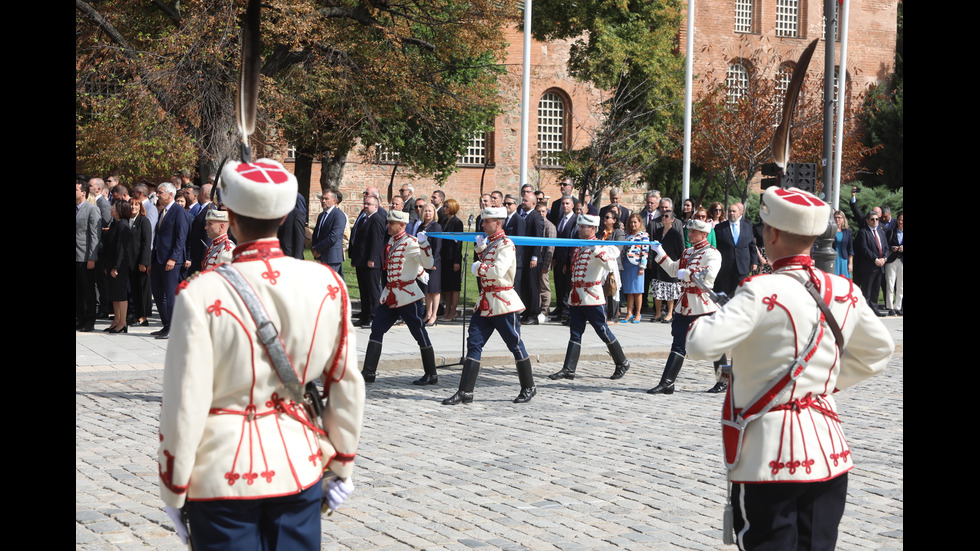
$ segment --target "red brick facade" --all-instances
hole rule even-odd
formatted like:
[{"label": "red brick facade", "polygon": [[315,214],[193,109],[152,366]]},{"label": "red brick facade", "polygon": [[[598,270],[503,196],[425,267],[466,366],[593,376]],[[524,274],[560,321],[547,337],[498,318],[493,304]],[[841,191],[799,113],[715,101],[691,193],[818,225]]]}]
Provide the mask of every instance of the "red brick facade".
[{"label": "red brick facade", "polygon": [[[710,73],[716,78],[724,79],[729,62],[762,47],[779,61],[794,61],[810,41],[821,35],[823,2],[819,0],[751,0],[752,32],[735,32],[735,0],[698,0],[695,21],[695,86],[705,82],[696,77]],[[545,192],[551,201],[558,197],[557,170],[537,167],[538,129],[538,103],[546,92],[557,92],[565,104],[565,146],[575,148],[585,146],[589,140],[588,131],[599,123],[593,114],[601,93],[592,86],[576,81],[566,73],[570,42],[543,43],[532,40],[528,153],[528,181]],[[898,0],[864,0],[851,3],[849,57],[847,65],[850,90],[863,91],[870,84],[887,79],[893,70]],[[501,77],[501,112],[495,120],[495,131],[487,137],[492,139],[492,165],[486,170],[483,187],[485,194],[496,189],[516,195],[519,187],[520,101],[523,38],[520,32],[511,29],[507,37],[507,74]],[[352,152],[345,166],[341,190],[346,198],[342,205],[350,216],[360,210],[360,192],[369,185],[377,186],[385,196],[393,165],[377,163]],[[478,212],[480,181],[484,167],[462,166],[442,187],[447,197],[455,198],[461,205],[460,220]],[[776,37],[777,1],[799,6],[798,37]],[[415,197],[428,197],[437,186],[431,178],[411,178],[409,169],[400,167],[393,186],[394,194],[406,180],[415,186]],[[319,190],[319,166],[314,163],[310,207],[310,222],[314,222],[321,209],[315,195]],[[623,203],[632,209],[642,209],[645,190],[629,190],[623,194]],[[822,42],[813,56],[811,70],[823,66],[824,52]],[[686,17],[680,29],[678,44],[682,52],[686,46]],[[386,207],[391,197],[382,197]]]}]

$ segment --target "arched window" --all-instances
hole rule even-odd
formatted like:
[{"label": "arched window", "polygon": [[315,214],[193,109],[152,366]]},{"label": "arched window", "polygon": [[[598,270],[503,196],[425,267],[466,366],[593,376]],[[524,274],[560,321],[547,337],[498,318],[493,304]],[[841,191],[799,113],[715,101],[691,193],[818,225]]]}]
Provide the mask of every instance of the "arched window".
[{"label": "arched window", "polygon": [[540,99],[538,107],[538,164],[542,167],[561,167],[559,154],[566,149],[566,106],[562,96],[555,92],[546,92]]},{"label": "arched window", "polygon": [[727,100],[730,105],[737,103],[748,91],[748,83],[749,71],[743,63],[736,61],[729,65],[726,78],[727,92]]},{"label": "arched window", "polygon": [[776,73],[775,84],[777,107],[777,118],[782,117],[782,113],[785,95],[792,78],[794,67],[791,63],[783,63]]}]

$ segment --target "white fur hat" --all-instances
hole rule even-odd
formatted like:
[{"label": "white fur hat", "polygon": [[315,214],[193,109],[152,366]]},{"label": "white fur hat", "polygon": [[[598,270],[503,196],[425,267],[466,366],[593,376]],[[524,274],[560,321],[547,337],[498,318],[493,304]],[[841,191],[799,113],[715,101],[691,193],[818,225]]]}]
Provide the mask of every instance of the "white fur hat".
[{"label": "white fur hat", "polygon": [[393,210],[389,210],[387,217],[387,221],[392,222],[398,222],[407,224],[409,221],[409,214],[403,211]]},{"label": "white fur hat", "polygon": [[770,187],[763,195],[761,200],[760,213],[762,221],[777,229],[802,236],[819,236],[827,229],[831,213],[831,209],[829,205],[811,193],[795,188],[784,188]]},{"label": "white fur hat", "polygon": [[585,213],[578,215],[577,220],[577,225],[587,226],[598,227],[599,223],[598,217],[594,215],[584,214]]},{"label": "white fur hat", "polygon": [[707,221],[698,219],[692,219],[687,222],[686,227],[689,229],[706,233],[706,234],[711,232],[712,228],[710,224]]},{"label": "white fur hat", "polygon": [[235,213],[254,218],[267,220],[280,218],[290,213],[296,206],[298,186],[295,176],[284,168],[279,162],[269,159],[260,159],[251,163],[243,163],[232,161],[226,163],[221,172],[222,203]]},{"label": "white fur hat", "polygon": [[216,208],[212,208],[207,212],[205,220],[208,221],[229,222],[228,212],[223,210],[219,210]]},{"label": "white fur hat", "polygon": [[502,207],[487,207],[482,210],[481,215],[482,219],[507,219],[507,212],[506,208]]}]

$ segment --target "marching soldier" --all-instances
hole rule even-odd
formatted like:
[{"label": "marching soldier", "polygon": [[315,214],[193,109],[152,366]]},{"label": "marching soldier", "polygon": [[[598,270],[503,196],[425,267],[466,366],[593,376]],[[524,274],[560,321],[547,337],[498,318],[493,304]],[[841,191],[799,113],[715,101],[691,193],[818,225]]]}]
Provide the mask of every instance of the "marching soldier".
[{"label": "marching soldier", "polygon": [[202,270],[208,270],[220,264],[232,261],[235,244],[230,238],[227,233],[229,225],[227,211],[211,208],[205,216],[206,223],[205,230],[212,243],[206,252],[202,265]]},{"label": "marching soldier", "polygon": [[[563,379],[574,379],[575,373],[581,350],[581,341],[587,320],[591,324],[602,341],[606,343],[610,354],[615,363],[615,370],[610,379],[619,379],[624,376],[630,365],[619,342],[609,329],[607,324],[605,307],[606,303],[603,285],[607,275],[617,281],[617,259],[620,253],[618,247],[600,245],[601,241],[597,241],[597,245],[593,246],[577,247],[573,250],[571,260],[571,291],[569,303],[570,311],[570,338],[563,366],[561,370],[549,376],[551,380]],[[596,240],[598,217],[584,213],[577,218],[578,234],[579,239]],[[618,288],[613,291],[618,294]]]},{"label": "marching soldier", "polygon": [[438,382],[433,349],[422,319],[424,310],[423,293],[415,280],[421,275],[426,275],[425,270],[433,267],[432,251],[424,232],[420,232],[416,238],[404,232],[409,219],[408,213],[393,209],[387,215],[387,231],[390,237],[382,256],[387,278],[387,282],[380,299],[380,304],[375,310],[375,315],[366,352],[362,374],[367,383],[375,382],[377,366],[381,355],[383,336],[400,317],[406,324],[419,345],[425,375],[412,383],[416,385],[432,385]]},{"label": "marching soldier", "polygon": [[[711,359],[734,346],[734,360],[723,412],[723,440],[730,487],[731,519],[740,549],[834,549],[847,494],[847,473],[854,465],[832,394],[883,370],[895,347],[889,333],[851,281],[816,269],[809,253],[816,238],[826,230],[832,209],[814,195],[798,189],[770,188],[765,192],[760,209],[767,256],[773,260],[773,273],[746,278],[731,301],[713,315],[695,320],[687,334],[687,347],[692,358]],[[734,534],[726,521],[726,536]]]},{"label": "marching soldier", "polygon": [[521,339],[519,315],[525,308],[514,286],[517,259],[514,243],[504,235],[503,225],[508,213],[505,208],[489,207],[482,210],[482,226],[485,236],[478,236],[475,250],[480,259],[472,264],[471,270],[481,283],[481,292],[471,320],[467,342],[467,353],[458,391],[452,396],[442,401],[445,406],[472,402],[475,383],[479,372],[483,345],[496,329],[516,359],[521,391],[513,403],[526,403],[536,395],[530,359]]},{"label": "marching soldier", "polygon": [[[691,278],[694,274],[701,273],[706,287],[711,288],[721,266],[722,258],[719,252],[708,243],[707,236],[712,229],[706,221],[693,219],[688,222],[689,238],[692,245],[683,252],[679,260],[670,259],[658,242],[651,245],[656,261],[671,277],[677,277],[682,282],[682,294],[674,313],[671,328],[672,342],[670,354],[668,358],[659,384],[647,392],[651,394],[672,394],[674,390],[674,382],[683,364],[686,352],[685,341],[689,324],[698,317],[715,312],[717,306],[707,293],[696,285]],[[721,382],[721,366],[728,362],[722,352],[714,358],[717,383],[709,392],[722,392],[726,383]]]},{"label": "marching soldier", "polygon": [[[194,549],[235,548],[319,549],[321,538],[321,502],[325,497],[333,510],[354,488],[346,480],[352,473],[363,417],[364,383],[359,372],[349,302],[343,279],[326,266],[285,256],[276,237],[281,220],[295,207],[297,185],[295,177],[276,161],[261,158],[253,163],[229,162],[223,167],[220,180],[230,226],[240,243],[231,262],[183,282],[175,299],[173,334],[166,353],[158,453],[161,496],[182,535],[181,508],[188,517]],[[296,388],[322,378],[327,402],[321,417],[322,429]]]}]

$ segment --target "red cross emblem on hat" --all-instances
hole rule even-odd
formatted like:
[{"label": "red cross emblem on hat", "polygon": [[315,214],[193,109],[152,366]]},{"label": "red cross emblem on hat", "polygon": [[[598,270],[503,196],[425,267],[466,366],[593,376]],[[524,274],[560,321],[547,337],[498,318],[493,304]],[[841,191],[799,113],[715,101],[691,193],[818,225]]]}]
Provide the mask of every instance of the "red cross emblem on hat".
[{"label": "red cross emblem on hat", "polygon": [[823,201],[813,195],[798,189],[776,189],[775,194],[781,198],[791,203],[803,206],[820,206],[825,205]]},{"label": "red cross emblem on hat", "polygon": [[280,184],[288,181],[288,173],[284,168],[268,163],[256,162],[258,163],[239,163],[235,169],[240,175],[249,180],[259,183],[265,183]]}]

